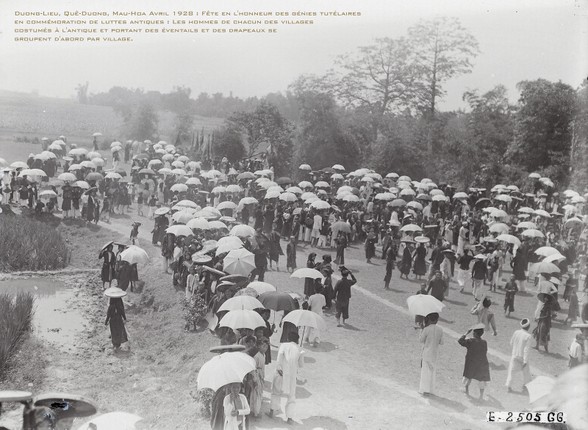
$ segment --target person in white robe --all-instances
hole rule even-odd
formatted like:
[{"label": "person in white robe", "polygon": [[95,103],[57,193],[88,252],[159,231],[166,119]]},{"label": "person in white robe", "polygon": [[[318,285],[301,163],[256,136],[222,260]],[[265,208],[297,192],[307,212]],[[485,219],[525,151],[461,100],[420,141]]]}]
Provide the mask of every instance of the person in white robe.
[{"label": "person in white robe", "polygon": [[293,423],[293,416],[296,399],[296,385],[297,371],[303,364],[304,351],[298,345],[299,337],[297,333],[291,332],[288,338],[289,341],[281,344],[277,356],[276,373],[272,383],[271,404],[269,413],[267,415],[272,419],[275,411],[280,411],[280,396],[283,394],[287,396],[287,400],[285,408],[285,415],[289,424]]},{"label": "person in white robe", "polygon": [[[326,300],[324,295],[318,290],[315,294],[311,295],[308,300],[309,310],[323,317],[323,307],[326,306]],[[316,346],[320,343],[320,332],[318,328],[306,328],[306,341]]]},{"label": "person in white robe", "polygon": [[420,341],[423,345],[421,365],[421,373],[419,389],[419,393],[426,395],[434,393],[437,366],[436,364],[439,346],[443,344],[443,329],[437,325],[439,314],[433,313],[426,316],[429,323],[423,330],[420,335]]},{"label": "person in white robe", "polygon": [[224,414],[225,418],[223,430],[240,430],[240,426],[245,429],[245,418],[250,412],[250,408],[246,396],[239,393],[241,386],[240,382],[230,385],[230,393],[226,395],[223,401]]},{"label": "person in white robe", "polygon": [[505,384],[509,392],[513,391],[511,386],[514,374],[519,372],[523,372],[523,386],[530,382],[532,378],[530,373],[529,354],[533,337],[528,331],[530,326],[530,321],[526,318],[520,322],[521,329],[514,332],[510,342],[512,348],[511,359],[509,365],[506,382]]}]

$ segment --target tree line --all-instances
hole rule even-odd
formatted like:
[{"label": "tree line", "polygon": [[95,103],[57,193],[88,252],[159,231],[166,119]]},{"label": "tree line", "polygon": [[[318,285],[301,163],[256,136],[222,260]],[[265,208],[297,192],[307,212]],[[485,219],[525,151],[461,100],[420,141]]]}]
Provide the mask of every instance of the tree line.
[{"label": "tree line", "polygon": [[471,90],[462,94],[467,106],[466,110],[442,111],[437,106],[446,94],[445,85],[448,80],[471,71],[479,49],[477,41],[454,17],[419,21],[400,38],[382,38],[337,58],[331,69],[321,76],[304,75],[295,80],[284,93],[273,93],[261,98],[243,98],[203,93],[192,99],[190,88],[178,87],[168,94],[115,87],[108,92],[89,96],[87,102],[112,106],[133,126],[128,130],[141,139],[142,130],[153,132],[157,109],[176,113],[179,142],[191,140],[193,115],[224,117],[224,123],[211,138],[212,154],[233,160],[260,156],[264,152],[279,175],[295,174],[297,165],[306,162],[318,169],[340,163],[349,170],[367,165],[381,172],[395,172],[417,178],[428,177],[460,187],[490,187],[494,184],[520,180],[531,172],[538,172],[562,186],[570,184],[583,190],[588,184],[588,86],[586,82],[576,89],[564,83],[540,79],[518,83],[519,100],[511,105],[505,86],[499,85],[486,92]]}]

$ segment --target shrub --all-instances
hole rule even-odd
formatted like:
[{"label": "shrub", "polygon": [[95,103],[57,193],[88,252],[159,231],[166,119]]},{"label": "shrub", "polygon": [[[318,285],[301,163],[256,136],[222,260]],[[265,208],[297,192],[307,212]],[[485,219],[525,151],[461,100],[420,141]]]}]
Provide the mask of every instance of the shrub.
[{"label": "shrub", "polygon": [[39,270],[50,270],[64,268],[68,263],[69,252],[66,244],[60,234],[52,227],[46,224],[28,219],[21,216],[15,216],[9,217],[0,215],[0,271]]},{"label": "shrub", "polygon": [[19,293],[16,297],[6,294],[0,294],[0,379],[4,376],[10,366],[12,360],[19,349],[28,332],[31,328],[33,313],[34,297],[28,293]]}]

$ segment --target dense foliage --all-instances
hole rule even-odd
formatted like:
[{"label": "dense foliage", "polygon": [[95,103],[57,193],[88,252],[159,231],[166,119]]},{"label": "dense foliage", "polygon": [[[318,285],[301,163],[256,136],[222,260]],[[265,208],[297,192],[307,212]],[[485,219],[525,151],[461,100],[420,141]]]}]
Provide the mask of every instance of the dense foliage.
[{"label": "dense foliage", "polygon": [[22,216],[7,216],[3,214],[0,218],[0,271],[5,272],[31,270],[51,270],[64,268],[68,264],[69,256],[69,251],[66,244],[60,234],[54,229],[48,228],[47,224],[31,220]]},{"label": "dense foliage", "polygon": [[448,80],[471,71],[479,49],[476,39],[455,18],[438,18],[419,22],[409,28],[404,37],[375,39],[373,43],[338,57],[324,76],[304,75],[295,80],[284,94],[274,93],[261,98],[241,99],[237,97],[203,93],[192,99],[190,88],[178,87],[168,94],[116,87],[106,93],[89,96],[90,103],[105,104],[116,107],[135,129],[153,130],[148,124],[157,122],[153,116],[137,114],[142,103],[177,114],[179,142],[190,140],[191,115],[217,116],[226,118],[225,124],[216,131],[207,152],[212,158],[225,156],[231,161],[246,157],[267,157],[279,176],[296,174],[296,167],[304,162],[318,169],[338,163],[350,170],[360,166],[370,166],[382,173],[395,172],[417,178],[425,176],[461,187],[481,186],[513,181],[534,171],[553,179],[558,187],[572,183],[581,190],[588,185],[588,90],[586,84],[577,90],[567,84],[540,79],[518,83],[519,101],[512,105],[505,86],[499,85],[482,94],[474,89],[462,94],[468,108],[464,111],[442,112],[437,108],[446,93],[445,85]]},{"label": "dense foliage", "polygon": [[31,327],[33,313],[34,297],[28,293],[19,293],[16,297],[6,294],[0,294],[0,379],[3,378],[10,367],[12,360],[17,352]]}]

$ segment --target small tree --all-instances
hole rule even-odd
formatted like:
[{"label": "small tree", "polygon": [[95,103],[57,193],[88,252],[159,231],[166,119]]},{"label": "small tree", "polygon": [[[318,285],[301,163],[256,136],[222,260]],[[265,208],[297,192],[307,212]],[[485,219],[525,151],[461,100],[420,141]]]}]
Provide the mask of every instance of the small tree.
[{"label": "small tree", "polygon": [[129,135],[139,140],[153,139],[158,134],[158,117],[155,110],[151,104],[144,102],[139,105],[135,110],[127,123],[127,127]]}]

